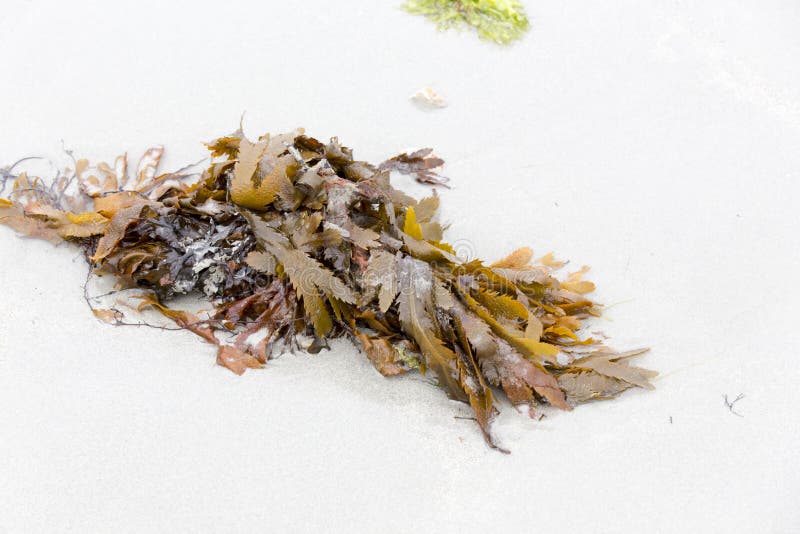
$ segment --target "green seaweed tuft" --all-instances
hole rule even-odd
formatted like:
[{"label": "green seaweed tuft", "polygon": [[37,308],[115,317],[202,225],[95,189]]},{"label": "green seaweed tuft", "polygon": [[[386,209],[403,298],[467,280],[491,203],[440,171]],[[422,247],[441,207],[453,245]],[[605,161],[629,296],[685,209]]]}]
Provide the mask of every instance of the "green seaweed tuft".
[{"label": "green seaweed tuft", "polygon": [[437,24],[440,30],[469,25],[475,27],[480,38],[503,45],[508,45],[513,41],[522,37],[529,28],[529,23],[522,4],[516,0],[409,0],[402,6],[406,11],[412,14],[425,16]]}]

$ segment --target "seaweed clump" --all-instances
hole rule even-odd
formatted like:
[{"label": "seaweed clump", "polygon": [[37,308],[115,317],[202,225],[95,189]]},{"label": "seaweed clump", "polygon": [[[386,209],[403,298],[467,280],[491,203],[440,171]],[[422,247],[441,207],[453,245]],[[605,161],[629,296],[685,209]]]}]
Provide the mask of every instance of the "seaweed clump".
[{"label": "seaweed clump", "polygon": [[451,28],[474,27],[481,39],[491,41],[501,45],[507,45],[517,39],[521,38],[529,28],[529,22],[522,5],[518,0],[408,0],[402,7],[411,14],[422,15],[435,22],[440,30],[446,30]]},{"label": "seaweed clump", "polygon": [[[587,296],[596,286],[583,278],[586,267],[560,280],[553,273],[564,265],[549,254],[534,262],[531,249],[521,248],[495,263],[461,259],[443,239],[443,226],[435,219],[441,198],[435,193],[418,201],[391,186],[391,171],[414,175],[421,183],[442,184],[445,180],[436,172],[443,162],[426,149],[392,158],[377,166],[358,160],[335,137],[325,144],[299,131],[250,140],[240,130],[207,144],[213,160],[203,173],[159,172],[160,146],[147,151],[132,174],[125,156],[94,166],[82,159],[49,182],[4,168],[0,193],[12,185],[8,198],[0,199],[0,222],[26,235],[56,242],[67,240],[82,247],[94,275],[112,274],[120,291],[137,290],[135,310],[151,309],[217,347],[217,362],[238,374],[262,366],[282,348],[320,351],[331,338],[346,337],[360,347],[381,375],[397,375],[413,370],[432,374],[450,397],[469,404],[488,444],[497,447],[490,428],[498,406],[496,396],[501,390],[514,406],[525,406],[532,415],[541,403],[567,410],[584,401],[610,398],[631,387],[650,388],[654,372],[628,365],[628,358],[644,351],[614,352],[599,339],[581,334],[585,319],[599,315],[599,306]],[[213,310],[204,316],[175,306],[178,297],[191,294],[213,303]],[[120,305],[102,309],[86,298],[98,318],[114,324],[128,324]]]}]

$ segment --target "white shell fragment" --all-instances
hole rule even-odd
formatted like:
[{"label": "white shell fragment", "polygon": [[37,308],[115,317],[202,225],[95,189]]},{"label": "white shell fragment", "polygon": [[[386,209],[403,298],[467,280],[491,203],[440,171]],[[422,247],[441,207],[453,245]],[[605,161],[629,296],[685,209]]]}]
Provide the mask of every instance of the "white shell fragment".
[{"label": "white shell fragment", "polygon": [[447,107],[448,104],[446,100],[438,94],[435,90],[430,87],[424,87],[413,94],[410,98],[413,103],[423,110],[428,110]]}]

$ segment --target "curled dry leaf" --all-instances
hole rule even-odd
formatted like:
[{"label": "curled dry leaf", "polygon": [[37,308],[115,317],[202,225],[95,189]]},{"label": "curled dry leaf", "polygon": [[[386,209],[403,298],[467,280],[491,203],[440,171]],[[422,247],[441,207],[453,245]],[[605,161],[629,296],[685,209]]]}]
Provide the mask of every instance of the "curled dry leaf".
[{"label": "curled dry leaf", "polygon": [[217,355],[217,363],[229,369],[239,375],[243,374],[249,367],[255,369],[263,367],[263,364],[256,358],[249,353],[239,349],[234,346],[227,345],[223,345],[219,347]]},{"label": "curled dry leaf", "polygon": [[362,333],[357,335],[359,341],[367,356],[378,371],[385,376],[390,376],[405,373],[408,369],[398,350],[394,348],[389,340],[385,338],[375,337],[371,337]]},{"label": "curled dry leaf", "polygon": [[402,153],[387,160],[379,165],[379,170],[393,170],[404,174],[413,175],[418,182],[431,185],[437,185],[448,187],[449,178],[439,175],[436,170],[444,164],[444,160],[433,154],[433,148],[424,148],[410,153]]},{"label": "curled dry leaf", "polygon": [[517,270],[525,268],[530,262],[534,253],[529,247],[522,247],[517,249],[506,257],[492,264],[491,267],[496,268],[516,269]]},{"label": "curled dry leaf", "polygon": [[99,319],[104,322],[111,324],[115,324],[122,318],[122,314],[116,310],[108,309],[93,309],[93,314]]},{"label": "curled dry leaf", "polygon": [[[617,353],[582,332],[585,320],[601,310],[588,296],[595,284],[583,279],[587,267],[559,281],[552,271],[564,265],[549,254],[532,263],[533,251],[525,246],[494,263],[461,260],[443,239],[444,229],[435,217],[441,200],[436,194],[418,201],[391,186],[389,170],[415,175],[420,182],[443,184],[436,171],[444,162],[427,149],[401,154],[376,166],[354,159],[352,151],[334,138],[325,144],[298,131],[250,141],[241,130],[208,144],[213,160],[200,176],[158,172],[163,148],[148,150],[132,178],[127,177],[127,157],[93,167],[84,159],[51,185],[23,173],[3,178],[15,182],[9,198],[0,200],[0,222],[27,236],[79,244],[96,272],[113,274],[121,287],[139,290],[140,309],[150,308],[216,347],[218,363],[238,374],[265,365],[278,347],[319,352],[332,338],[347,337],[361,348],[378,372],[387,377],[415,370],[431,373],[451,398],[468,403],[488,444],[499,449],[490,427],[498,409],[497,390],[514,403],[533,408],[542,402],[566,410],[577,403],[614,396],[631,387],[651,388],[654,373],[628,364],[640,351]],[[175,298],[189,293],[207,299],[214,308],[207,318],[173,306]],[[96,308],[93,314],[102,321],[119,325],[124,317],[114,309]]]}]

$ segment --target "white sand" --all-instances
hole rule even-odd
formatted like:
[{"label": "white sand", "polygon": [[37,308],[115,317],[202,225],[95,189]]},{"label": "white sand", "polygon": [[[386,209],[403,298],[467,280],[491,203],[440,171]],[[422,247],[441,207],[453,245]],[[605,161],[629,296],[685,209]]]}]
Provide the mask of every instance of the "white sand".
[{"label": "white sand", "polygon": [[[800,336],[797,329],[800,175],[800,8],[795,1],[747,2],[526,2],[534,26],[525,40],[508,50],[485,44],[469,33],[437,33],[427,21],[399,12],[394,1],[210,3],[5,1],[0,20],[0,163],[31,154],[59,156],[61,138],[80,155],[106,159],[125,149],[134,156],[151,143],[167,144],[169,169],[205,155],[199,141],[233,130],[243,109],[248,133],[303,127],[319,138],[337,135],[361,157],[375,161],[409,147],[432,146],[447,160],[454,189],[442,192],[445,219],[453,223],[450,240],[491,260],[522,244],[590,265],[609,314],[595,324],[620,348],[654,347],[640,362],[662,372],[655,393],[637,392],[534,422],[506,407],[496,427],[512,456],[489,451],[473,422],[452,418],[469,412],[417,376],[385,380],[346,342],[316,356],[288,355],[240,378],[214,364],[213,350],[190,334],[104,326],[91,316],[80,297],[85,268],[77,250],[17,238],[9,229],[0,229],[2,295],[0,355],[0,532],[236,532],[477,532],[793,532],[800,528],[798,467]],[[407,96],[429,84],[449,100],[449,108],[424,113]],[[739,418],[724,408],[722,396],[740,394]]]}]

